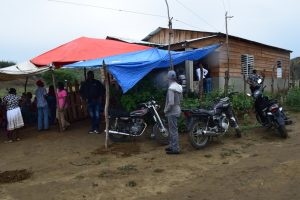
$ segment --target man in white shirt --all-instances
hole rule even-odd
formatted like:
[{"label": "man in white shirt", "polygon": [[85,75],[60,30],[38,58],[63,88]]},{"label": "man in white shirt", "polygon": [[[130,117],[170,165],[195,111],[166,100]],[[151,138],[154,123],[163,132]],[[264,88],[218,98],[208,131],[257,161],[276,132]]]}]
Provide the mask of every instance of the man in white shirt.
[{"label": "man in white shirt", "polygon": [[204,80],[208,72],[208,70],[203,67],[203,74],[201,77],[200,73],[201,75],[201,68],[200,67],[196,69],[196,72],[198,80],[199,81],[200,81],[202,77]]}]

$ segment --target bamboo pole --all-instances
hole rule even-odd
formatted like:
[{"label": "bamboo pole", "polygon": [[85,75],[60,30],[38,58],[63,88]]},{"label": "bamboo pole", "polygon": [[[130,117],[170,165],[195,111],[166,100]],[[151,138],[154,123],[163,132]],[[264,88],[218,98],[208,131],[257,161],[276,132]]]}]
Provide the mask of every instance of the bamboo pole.
[{"label": "bamboo pole", "polygon": [[[55,68],[51,67],[51,73],[52,77],[53,85],[55,92],[57,107],[58,110],[60,108],[58,108],[59,106],[57,91],[56,82],[54,73],[54,69]],[[59,114],[57,115],[59,127],[60,132],[62,132],[62,126],[60,116]]]},{"label": "bamboo pole", "polygon": [[108,72],[107,67],[103,59],[103,64],[102,66],[104,71],[105,81],[105,87],[106,91],[105,96],[105,108],[104,110],[106,126],[105,129],[105,147],[107,150],[108,146],[109,126],[109,117],[108,113],[109,105],[109,87]]}]

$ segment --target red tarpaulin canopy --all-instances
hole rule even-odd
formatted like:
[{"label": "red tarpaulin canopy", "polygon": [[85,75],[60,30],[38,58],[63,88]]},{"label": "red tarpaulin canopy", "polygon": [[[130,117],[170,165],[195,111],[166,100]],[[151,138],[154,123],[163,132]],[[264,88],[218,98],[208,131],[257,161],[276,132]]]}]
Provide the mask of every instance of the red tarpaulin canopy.
[{"label": "red tarpaulin canopy", "polygon": [[150,47],[122,42],[112,40],[102,39],[89,38],[85,37],[81,37],[51,50],[36,57],[30,61],[36,65],[41,66],[48,65],[52,63],[57,67],[74,62],[93,59],[116,55],[126,53],[138,51],[143,50],[150,49]]}]

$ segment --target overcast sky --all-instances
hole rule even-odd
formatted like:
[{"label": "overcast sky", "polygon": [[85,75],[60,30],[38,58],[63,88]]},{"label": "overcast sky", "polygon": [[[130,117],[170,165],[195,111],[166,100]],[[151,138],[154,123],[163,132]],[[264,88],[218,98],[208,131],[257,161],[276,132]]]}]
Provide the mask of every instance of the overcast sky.
[{"label": "overcast sky", "polygon": [[[0,60],[4,60],[20,62],[30,59],[40,54],[57,46],[82,36],[104,38],[108,35],[137,39],[141,39],[158,27],[167,27],[168,22],[166,18],[134,14],[126,12],[121,12],[98,8],[102,7],[134,11],[162,16],[167,16],[165,0],[63,0],[69,2],[73,2],[93,5],[98,7],[92,7],[73,5],[46,0],[0,0],[0,22],[1,26],[0,35]],[[224,18],[225,10],[228,10],[230,15],[235,17],[229,21],[229,33],[233,35],[295,51],[291,54],[291,58],[300,56],[300,47],[299,43],[300,35],[300,13],[299,15],[300,4],[299,0],[219,0],[168,0],[170,7],[170,14],[176,20],[172,23],[174,28],[202,30],[205,31],[218,31],[225,32],[225,25]]]}]

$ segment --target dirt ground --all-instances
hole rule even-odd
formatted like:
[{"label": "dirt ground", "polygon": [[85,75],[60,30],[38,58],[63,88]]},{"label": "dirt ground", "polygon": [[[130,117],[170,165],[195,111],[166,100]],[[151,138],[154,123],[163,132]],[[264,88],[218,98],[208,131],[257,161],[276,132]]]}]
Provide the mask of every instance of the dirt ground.
[{"label": "dirt ground", "polygon": [[43,132],[38,132],[33,128],[29,128],[21,132],[21,141],[9,144],[3,144],[4,136],[0,137],[0,173],[5,174],[11,170],[26,171],[31,175],[25,180],[7,183],[0,183],[0,200],[70,200],[139,199],[166,199],[179,200],[186,199],[209,200],[225,199],[238,200],[263,199],[282,200],[287,199],[292,200],[300,199],[300,123],[300,114],[290,114],[296,123],[287,127],[290,137],[285,140],[278,137],[273,130],[267,130],[263,128],[258,128],[246,131],[241,139],[235,138],[233,134],[212,141],[208,147],[202,150],[194,150],[187,141],[187,135],[181,135],[182,155],[165,155],[163,146],[158,146],[155,141],[144,138],[128,143],[111,145],[109,152],[103,148],[104,135],[87,134],[88,121],[81,122],[74,124],[70,130],[60,134],[54,127],[51,131]]}]

